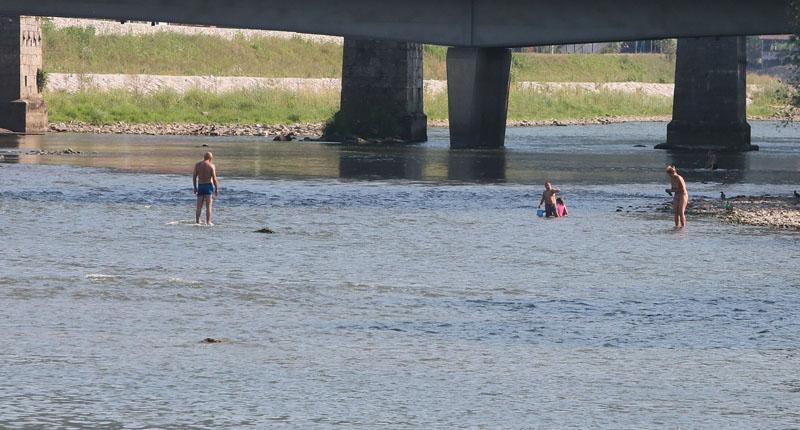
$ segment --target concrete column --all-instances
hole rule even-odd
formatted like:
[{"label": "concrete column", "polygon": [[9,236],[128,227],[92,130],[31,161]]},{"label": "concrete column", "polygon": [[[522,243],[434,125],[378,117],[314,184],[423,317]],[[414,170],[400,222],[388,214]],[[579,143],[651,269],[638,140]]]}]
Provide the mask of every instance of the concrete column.
[{"label": "concrete column", "polygon": [[504,145],[508,103],[511,57],[511,50],[506,48],[472,48],[456,47],[448,49],[447,56],[448,101],[451,148],[498,148]]},{"label": "concrete column", "polygon": [[0,128],[19,133],[32,134],[43,134],[47,128],[47,107],[38,88],[37,81],[38,72],[42,67],[42,37],[39,17],[13,16],[11,17],[0,17]]},{"label": "concrete column", "polygon": [[325,134],[330,137],[342,139],[352,137],[385,139],[398,137],[407,142],[421,142],[427,140],[427,119],[423,107],[422,45],[414,43],[355,39],[345,38],[344,45],[342,80],[341,107]]},{"label": "concrete column", "polygon": [[750,144],[750,128],[746,118],[746,43],[744,37],[703,37],[699,38],[686,38],[678,40],[673,111],[673,118],[667,128],[667,142],[656,148],[689,151],[742,151],[755,150],[759,148]]}]

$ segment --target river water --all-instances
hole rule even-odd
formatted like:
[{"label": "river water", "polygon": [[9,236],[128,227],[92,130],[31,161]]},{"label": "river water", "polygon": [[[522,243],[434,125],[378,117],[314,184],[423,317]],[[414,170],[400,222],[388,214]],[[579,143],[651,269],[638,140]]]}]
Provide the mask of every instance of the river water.
[{"label": "river water", "polygon": [[[271,142],[247,138],[151,137],[58,135],[0,140],[0,333],[0,428],[588,428],[797,428],[800,423],[800,258],[799,235],[690,218],[687,230],[674,231],[670,214],[638,209],[668,201],[663,165],[674,162],[684,171],[691,195],[788,194],[800,187],[800,131],[767,123],[753,123],[754,140],[762,151],[721,158],[719,171],[702,170],[705,159],[671,155],[651,148],[664,139],[664,123],[510,129],[505,151],[448,151],[446,130],[432,129],[430,143],[406,148],[351,148],[311,142]],[[194,226],[190,168],[208,149],[215,153],[222,186],[213,227]],[[546,178],[562,189],[572,214],[566,219],[544,220],[534,214]],[[61,150],[70,147],[81,155],[32,155],[34,150]],[[253,233],[269,226],[276,234]],[[222,343],[200,343],[210,336]]]}]

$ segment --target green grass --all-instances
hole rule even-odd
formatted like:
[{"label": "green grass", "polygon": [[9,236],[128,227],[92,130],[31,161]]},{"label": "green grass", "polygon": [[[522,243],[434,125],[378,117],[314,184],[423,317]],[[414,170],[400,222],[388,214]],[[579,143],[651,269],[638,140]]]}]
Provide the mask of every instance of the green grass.
[{"label": "green grass", "polygon": [[[226,40],[217,36],[187,35],[166,32],[142,36],[120,35],[97,36],[93,29],[74,28],[56,29],[51,25],[44,24],[44,67],[48,72],[235,76],[337,78],[341,76],[342,47],[334,43],[309,42],[298,37],[290,39],[264,38]],[[589,54],[546,54],[514,53],[511,77],[516,80],[535,81],[569,81],[602,82],[618,81],[673,82],[674,62],[663,55]],[[424,51],[424,75],[426,79],[446,79],[446,47],[426,45]]]},{"label": "green grass", "polygon": [[45,94],[51,122],[82,121],[97,125],[119,122],[136,123],[179,123],[183,122],[204,123],[278,124],[304,122],[321,122],[332,116],[339,109],[339,91],[331,91],[315,93],[271,90],[242,91],[220,95],[195,90],[182,95],[169,91],[163,91],[149,95],[134,94],[119,90],[106,93],[94,90],[74,94],[51,92]]},{"label": "green grass", "polygon": [[[97,36],[93,29],[70,28],[58,30],[45,23],[45,70],[52,72],[285,77],[341,77],[342,46],[332,43],[311,42],[301,39],[256,38],[248,40],[242,37],[229,40],[213,36],[184,35],[167,32],[143,36]],[[76,94],[46,93],[51,121],[85,121],[96,125],[121,121],[135,123],[191,122],[202,123],[270,123],[323,122],[339,109],[339,93],[332,90],[316,93],[273,90],[243,91],[221,95],[195,91],[182,95],[169,91],[146,95],[115,91],[104,93],[89,90]],[[512,79],[516,81],[607,82],[618,81],[673,82],[674,60],[664,55],[584,54],[547,54],[515,53],[512,58]],[[587,119],[603,115],[626,116],[670,115],[671,98],[608,91],[594,92],[571,89],[552,91],[514,89],[510,94],[508,119],[512,120],[571,119]],[[760,85],[762,90],[753,95],[753,104],[747,109],[750,116],[774,116],[785,105],[789,95],[788,88],[772,78],[751,74],[747,81]],[[426,79],[446,79],[446,47],[426,45],[424,49],[424,74]],[[447,95],[425,96],[426,111],[430,119],[447,119]]]},{"label": "green grass", "polygon": [[787,107],[794,91],[790,86],[784,84],[773,78],[770,78],[759,81],[760,90],[751,94],[752,102],[747,111],[749,116],[764,117],[773,117]]},{"label": "green grass", "polygon": [[309,42],[298,37],[290,39],[260,38],[250,40],[240,37],[233,40],[227,40],[219,37],[199,35],[184,35],[164,32],[153,35],[135,36],[96,36],[93,28],[86,29],[75,27],[57,30],[45,24],[43,49],[45,69],[50,72],[185,75],[290,77],[338,77],[341,73],[342,47],[338,44]]},{"label": "green grass", "polygon": [[512,56],[512,79],[519,81],[558,82],[623,82],[628,81],[662,83],[674,83],[674,61],[663,55],[647,54],[631,55],[627,54],[540,54],[525,53]]},{"label": "green grass", "polygon": [[[339,109],[339,95],[337,91],[312,92],[296,92],[262,89],[219,95],[198,91],[180,95],[172,91],[163,91],[150,95],[133,94],[123,91],[102,92],[90,90],[75,94],[52,92],[44,94],[49,106],[50,121],[55,122],[81,121],[99,125],[118,122],[137,123],[171,123],[190,122],[197,123],[286,124],[300,122],[325,122]],[[510,94],[508,120],[589,119],[606,115],[640,117],[671,114],[672,100],[667,97],[609,91],[593,92],[573,89],[554,91],[530,90],[513,90]],[[755,95],[747,112],[752,116],[773,116],[779,112],[787,95],[786,88],[777,84]],[[425,97],[425,109],[430,120],[447,120],[447,95],[444,93]]]},{"label": "green grass", "polygon": [[[671,115],[672,98],[657,96],[649,96],[637,93],[625,93],[613,91],[592,92],[578,89],[564,89],[555,91],[533,90],[512,90],[509,96],[508,120],[547,120],[551,119],[568,120],[592,119],[601,116],[644,116]],[[447,119],[447,94],[441,94],[426,98],[426,112],[430,119]]]}]

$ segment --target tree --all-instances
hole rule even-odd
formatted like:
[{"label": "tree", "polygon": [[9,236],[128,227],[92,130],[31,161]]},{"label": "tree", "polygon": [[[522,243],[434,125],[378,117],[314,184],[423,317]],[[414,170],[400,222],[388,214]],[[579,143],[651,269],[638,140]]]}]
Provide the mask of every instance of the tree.
[{"label": "tree", "polygon": [[761,39],[757,36],[750,36],[746,38],[746,55],[748,66],[753,65],[762,66],[762,44]]},{"label": "tree", "polygon": [[782,115],[786,122],[791,122],[797,115],[800,108],[800,43],[797,42],[800,37],[800,0],[787,0],[787,11],[790,21],[793,25],[794,31],[790,44],[789,57],[787,63],[789,68],[784,82],[790,87],[788,98],[788,107]]},{"label": "tree", "polygon": [[610,42],[600,50],[600,53],[603,54],[616,53],[620,53],[621,46],[621,42]]},{"label": "tree", "polygon": [[677,39],[662,39],[661,42],[660,50],[662,54],[666,56],[670,61],[674,61],[677,50]]}]

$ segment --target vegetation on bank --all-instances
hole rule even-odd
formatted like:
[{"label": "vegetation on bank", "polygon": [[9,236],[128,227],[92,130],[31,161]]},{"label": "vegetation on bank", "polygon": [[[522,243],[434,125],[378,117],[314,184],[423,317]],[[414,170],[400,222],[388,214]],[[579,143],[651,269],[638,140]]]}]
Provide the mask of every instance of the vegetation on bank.
[{"label": "vegetation on bank", "polygon": [[[163,91],[149,95],[137,94],[121,91],[102,92],[93,90],[72,94],[60,92],[49,92],[44,94],[49,106],[50,121],[55,122],[81,121],[97,125],[119,122],[134,123],[174,123],[187,122],[198,123],[285,124],[301,122],[326,122],[339,109],[339,91],[299,92],[267,89],[250,90],[221,95],[194,90],[182,95],[172,91]],[[525,90],[515,89],[510,92],[508,119],[513,120],[571,120],[590,119],[602,116],[619,116],[638,117],[671,115],[672,99],[668,97],[611,91],[594,92],[580,89],[542,90]],[[787,95],[785,87],[777,84],[754,94],[748,112],[751,116],[770,117],[778,115],[784,106]],[[425,95],[425,110],[430,120],[447,120],[447,94],[441,93],[436,95]]]},{"label": "vegetation on bank", "polygon": [[[336,78],[341,77],[342,45],[300,39],[261,38],[247,39],[243,37],[230,40],[215,36],[181,34],[165,32],[152,35],[96,35],[93,28],[72,27],[60,29],[44,24],[44,65],[49,72],[80,73],[158,74],[165,75],[283,77],[314,78]],[[601,55],[514,53],[512,61],[512,78],[521,81],[560,81],[605,82],[635,81],[672,83],[674,76],[674,60],[664,55],[605,54]],[[446,79],[446,47],[426,45],[424,51],[424,75],[426,79]]]},{"label": "vegetation on bank", "polygon": [[118,90],[108,91],[90,90],[72,94],[61,92],[48,92],[44,95],[48,105],[50,122],[80,121],[96,125],[120,122],[133,123],[199,123],[286,124],[302,122],[322,122],[331,117],[338,109],[340,96],[338,91],[306,92],[261,89],[220,94],[193,90],[181,95],[170,89],[147,95]]},{"label": "vegetation on bank", "polygon": [[[636,82],[669,83],[674,82],[675,65],[674,59],[666,55],[650,54],[571,54],[513,53],[511,70],[512,80],[519,81],[558,82],[621,82],[632,81]],[[426,79],[446,79],[446,47],[426,45],[423,66]]]},{"label": "vegetation on bank", "polygon": [[284,77],[313,78],[320,77],[337,77],[341,75],[342,45],[308,41],[298,37],[290,39],[269,38],[247,39],[243,37],[229,40],[220,37],[203,35],[187,35],[165,32],[152,35],[96,35],[93,28],[70,27],[56,30],[52,25],[44,24],[43,51],[45,68],[50,72],[79,73],[159,74],[166,75]]},{"label": "vegetation on bank", "polygon": [[[217,36],[187,35],[165,32],[152,35],[96,35],[93,29],[77,28],[56,29],[45,22],[44,53],[46,70],[51,72],[286,77],[315,78],[341,76],[342,45],[301,39],[257,38],[228,40]],[[81,121],[93,124],[190,122],[197,123],[283,124],[301,122],[326,122],[339,109],[339,91],[305,92],[259,89],[221,95],[195,90],[184,94],[168,91],[147,95],[117,91],[88,90],[75,94],[46,92],[51,122]],[[515,53],[512,58],[512,79],[516,81],[605,82],[629,81],[671,83],[674,75],[674,58],[665,55],[587,54],[547,54]],[[657,116],[671,114],[672,102],[670,97],[609,91],[593,92],[579,89],[539,90],[512,89],[509,102],[509,120],[573,120],[590,119],[600,116]],[[759,86],[760,90],[751,95],[752,103],[748,108],[749,116],[777,117],[797,92],[771,77],[750,75],[747,83]],[[424,49],[424,74],[426,79],[446,79],[446,47],[426,45]],[[447,120],[447,94],[426,95],[425,104],[426,112],[431,120]]]},{"label": "vegetation on bank", "polygon": [[781,82],[773,78],[768,78],[761,81],[757,84],[759,89],[749,95],[752,103],[748,105],[747,110],[748,116],[752,117],[765,118],[781,117],[785,118],[788,113],[786,110],[795,94],[795,90],[791,86]]},{"label": "vegetation on bank", "polygon": [[[605,90],[596,92],[578,89],[560,89],[551,91],[539,90],[516,90],[509,93],[508,120],[574,120],[591,119],[603,116],[649,117],[672,114],[672,99],[668,97]],[[425,99],[426,112],[430,119],[447,119],[448,107],[447,95],[445,93]]]}]

